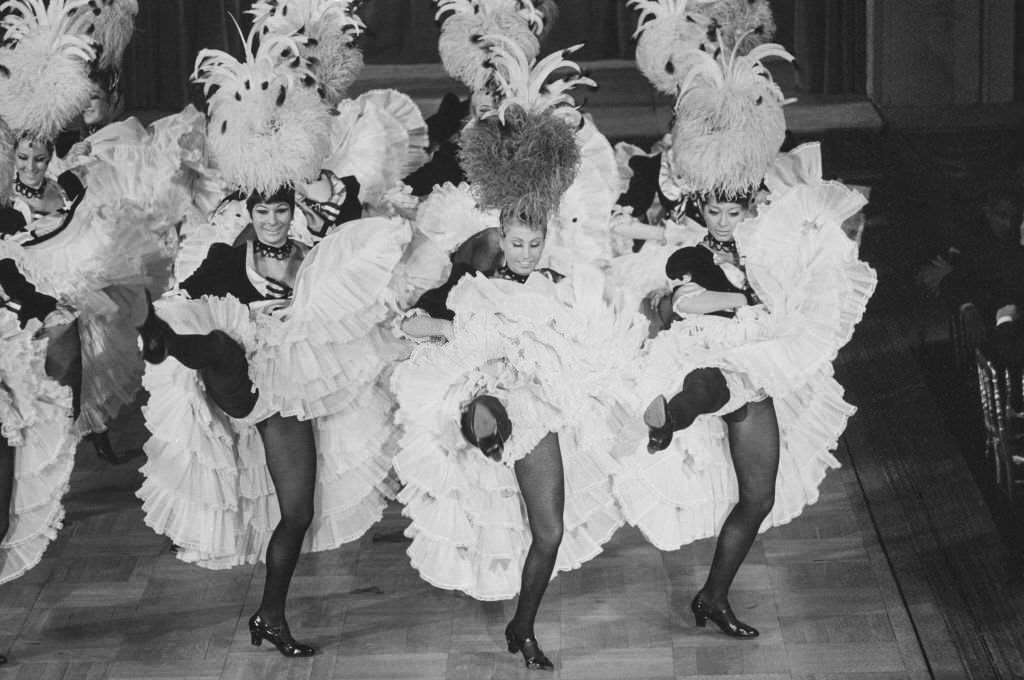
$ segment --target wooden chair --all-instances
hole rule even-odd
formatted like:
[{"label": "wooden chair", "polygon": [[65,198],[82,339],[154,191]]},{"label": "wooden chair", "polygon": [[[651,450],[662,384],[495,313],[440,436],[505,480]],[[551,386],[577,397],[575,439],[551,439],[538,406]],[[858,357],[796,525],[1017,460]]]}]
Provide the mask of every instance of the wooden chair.
[{"label": "wooden chair", "polygon": [[991,457],[996,473],[996,483],[1010,501],[1014,500],[1017,485],[1024,482],[1024,416],[1010,407],[1012,391],[1020,384],[1009,371],[997,369],[980,349],[975,348],[975,362],[977,370],[979,393],[986,437],[985,447],[986,457]]}]

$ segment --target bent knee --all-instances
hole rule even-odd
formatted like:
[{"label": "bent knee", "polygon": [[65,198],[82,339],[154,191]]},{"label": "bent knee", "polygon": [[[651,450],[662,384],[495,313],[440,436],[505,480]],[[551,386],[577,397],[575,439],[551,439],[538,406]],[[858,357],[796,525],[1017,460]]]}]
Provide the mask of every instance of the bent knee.
[{"label": "bent knee", "polygon": [[533,544],[540,550],[553,553],[557,551],[562,541],[564,531],[563,524],[561,522],[553,524],[549,524],[533,529]]},{"label": "bent knee", "polygon": [[750,497],[741,499],[740,502],[745,512],[762,519],[768,516],[775,504],[775,496],[773,492],[768,494],[760,494]]},{"label": "bent knee", "polygon": [[284,511],[282,514],[280,522],[289,532],[299,532],[304,533],[309,528],[313,521],[314,513],[312,505],[309,506],[296,508]]}]

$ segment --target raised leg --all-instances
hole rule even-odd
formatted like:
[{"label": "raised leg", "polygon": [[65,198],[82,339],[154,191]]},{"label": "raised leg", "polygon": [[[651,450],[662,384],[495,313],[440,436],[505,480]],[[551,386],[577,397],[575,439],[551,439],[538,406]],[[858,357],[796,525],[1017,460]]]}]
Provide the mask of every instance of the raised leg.
[{"label": "raised leg", "polygon": [[717,411],[728,402],[730,395],[724,376],[719,368],[706,367],[693,370],[685,376],[681,390],[668,401],[662,396],[655,397],[645,412],[644,420],[649,429],[648,450],[652,453],[663,450],[671,443],[673,433],[689,427],[699,415]]}]

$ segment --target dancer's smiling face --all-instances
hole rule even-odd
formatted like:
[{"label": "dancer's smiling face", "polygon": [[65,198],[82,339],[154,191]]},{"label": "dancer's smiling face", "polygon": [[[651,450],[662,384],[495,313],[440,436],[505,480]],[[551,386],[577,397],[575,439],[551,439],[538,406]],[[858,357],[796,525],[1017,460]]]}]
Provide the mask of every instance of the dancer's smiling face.
[{"label": "dancer's smiling face", "polygon": [[258,202],[252,205],[250,214],[255,232],[260,241],[270,246],[281,246],[287,241],[294,210],[292,204],[282,201],[276,202]]},{"label": "dancer's smiling face", "polygon": [[27,138],[23,138],[18,144],[16,150],[15,167],[19,178],[25,185],[36,188],[42,185],[45,178],[47,169],[52,157],[52,151],[44,142]]},{"label": "dancer's smiling face", "polygon": [[704,222],[712,236],[719,241],[731,241],[736,227],[744,220],[751,216],[751,212],[745,203],[732,202],[709,199],[701,206],[701,211]]},{"label": "dancer's smiling face", "polygon": [[505,258],[506,266],[513,272],[521,276],[525,276],[532,272],[538,264],[543,251],[546,239],[546,234],[544,230],[535,228],[516,220],[509,220],[502,226],[500,246]]}]

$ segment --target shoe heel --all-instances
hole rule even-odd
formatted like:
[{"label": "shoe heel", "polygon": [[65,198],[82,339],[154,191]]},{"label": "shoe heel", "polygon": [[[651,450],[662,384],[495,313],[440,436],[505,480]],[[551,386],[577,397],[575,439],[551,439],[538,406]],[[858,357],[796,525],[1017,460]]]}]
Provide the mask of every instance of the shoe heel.
[{"label": "shoe heel", "polygon": [[251,640],[251,644],[254,646],[260,647],[262,643],[263,639],[262,635],[261,635],[256,631],[251,630],[250,633]]},{"label": "shoe heel", "polygon": [[696,627],[701,628],[705,628],[707,621],[707,617],[696,613],[695,618],[695,623]]},{"label": "shoe heel", "polygon": [[509,653],[515,654],[520,651],[520,647],[516,640],[510,638],[506,638],[507,646]]}]

